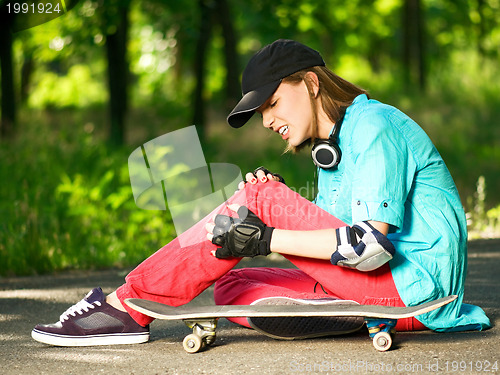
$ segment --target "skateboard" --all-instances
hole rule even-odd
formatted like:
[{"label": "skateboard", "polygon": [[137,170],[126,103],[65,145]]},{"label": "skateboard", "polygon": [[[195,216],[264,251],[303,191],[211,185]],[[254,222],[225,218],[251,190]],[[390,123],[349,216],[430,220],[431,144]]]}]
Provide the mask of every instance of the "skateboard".
[{"label": "skateboard", "polygon": [[125,303],[134,310],[154,318],[168,320],[183,320],[188,327],[192,329],[192,334],[187,335],[183,341],[183,346],[186,352],[195,353],[206,347],[215,344],[217,322],[219,318],[250,317],[262,318],[291,317],[363,317],[366,324],[375,349],[379,351],[388,351],[392,345],[397,319],[408,318],[432,311],[449,303],[456,299],[456,294],[446,297],[411,307],[393,307],[376,305],[332,304],[326,306],[309,304],[301,305],[223,305],[175,307],[143,299],[126,299]]}]

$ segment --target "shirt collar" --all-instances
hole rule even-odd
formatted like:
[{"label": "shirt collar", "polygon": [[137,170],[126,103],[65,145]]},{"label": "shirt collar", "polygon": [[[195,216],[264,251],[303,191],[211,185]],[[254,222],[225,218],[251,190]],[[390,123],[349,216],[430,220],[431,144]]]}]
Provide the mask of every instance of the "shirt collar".
[{"label": "shirt collar", "polygon": [[[344,120],[350,111],[351,106],[365,102],[366,102],[369,100],[366,94],[361,94],[356,97],[355,97],[353,101],[349,107],[347,107],[346,112],[344,116]],[[335,125],[334,125],[331,130],[329,134],[330,137],[335,128]]]},{"label": "shirt collar", "polygon": [[356,104],[368,101],[368,98],[366,94],[360,94],[354,99],[351,105],[354,104]]}]

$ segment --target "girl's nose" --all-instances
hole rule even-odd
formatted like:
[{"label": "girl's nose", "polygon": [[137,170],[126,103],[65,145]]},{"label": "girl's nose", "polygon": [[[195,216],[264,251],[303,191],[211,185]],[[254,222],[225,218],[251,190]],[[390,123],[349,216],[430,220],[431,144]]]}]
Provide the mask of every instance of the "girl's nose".
[{"label": "girl's nose", "polygon": [[274,118],[270,112],[269,110],[266,110],[262,112],[262,116],[263,126],[267,128],[273,127],[272,126],[274,122]]}]

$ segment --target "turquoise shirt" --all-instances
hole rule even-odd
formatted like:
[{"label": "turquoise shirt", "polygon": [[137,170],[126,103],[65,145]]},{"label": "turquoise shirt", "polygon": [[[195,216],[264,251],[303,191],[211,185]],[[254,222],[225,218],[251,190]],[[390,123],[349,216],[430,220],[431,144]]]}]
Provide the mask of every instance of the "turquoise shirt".
[{"label": "turquoise shirt", "polygon": [[413,120],[394,107],[369,99],[364,94],[357,97],[347,109],[340,131],[338,143],[343,155],[337,170],[318,170],[318,194],[314,203],[350,225],[360,221],[373,220],[390,224],[389,238],[396,248],[395,256],[389,263],[397,289],[406,306],[412,306],[453,294],[458,295],[458,300],[444,307],[417,317],[428,328],[439,331],[482,329],[490,327],[490,321],[480,307],[462,303],[467,265],[467,234],[465,214],[454,182],[443,160],[427,135]]}]

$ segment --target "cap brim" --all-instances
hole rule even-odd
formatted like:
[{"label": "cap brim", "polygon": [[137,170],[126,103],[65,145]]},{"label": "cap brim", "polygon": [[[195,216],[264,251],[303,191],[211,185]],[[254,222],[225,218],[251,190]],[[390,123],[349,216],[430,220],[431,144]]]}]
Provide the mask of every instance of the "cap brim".
[{"label": "cap brim", "polygon": [[244,95],[243,97],[228,116],[226,121],[234,128],[240,128],[250,119],[258,108],[263,105],[279,86],[282,80],[278,80],[265,85],[249,92]]}]

